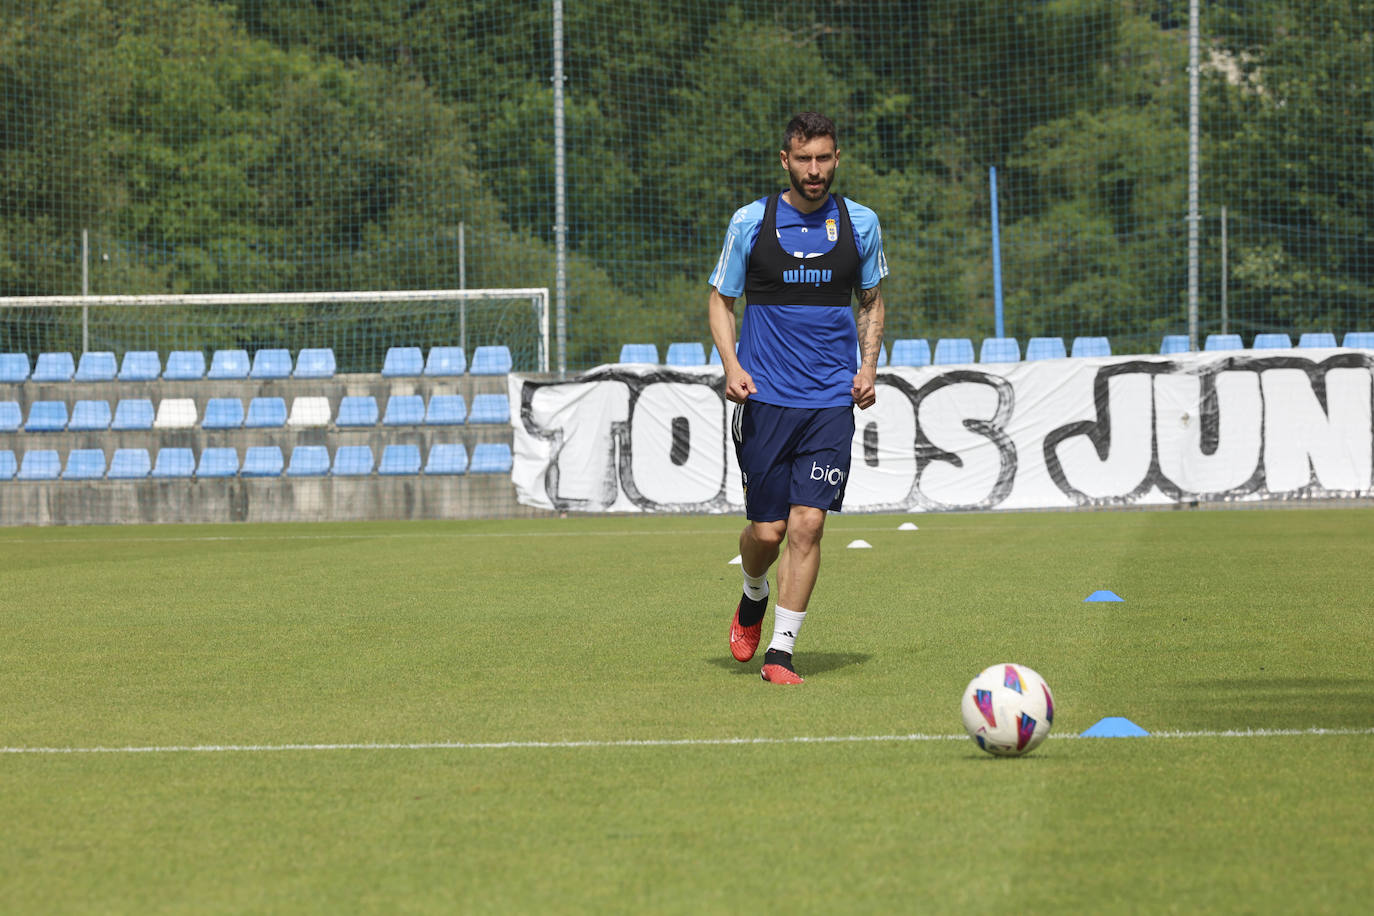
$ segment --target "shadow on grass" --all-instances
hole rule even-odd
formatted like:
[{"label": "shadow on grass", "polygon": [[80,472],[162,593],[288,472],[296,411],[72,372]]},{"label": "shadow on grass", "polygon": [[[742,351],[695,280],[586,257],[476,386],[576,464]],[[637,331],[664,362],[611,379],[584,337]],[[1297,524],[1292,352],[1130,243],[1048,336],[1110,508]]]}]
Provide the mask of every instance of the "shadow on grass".
[{"label": "shadow on grass", "polygon": [[[798,670],[804,677],[861,665],[871,660],[872,654],[848,652],[809,652],[798,656],[797,663]],[[761,649],[752,661],[745,663],[740,663],[728,656],[716,656],[703,659],[706,663],[738,675],[747,675],[757,678],[762,665],[764,653]]]},{"label": "shadow on grass", "polygon": [[1365,728],[1374,723],[1370,710],[1374,692],[1374,679],[1335,676],[1323,677],[1268,677],[1258,674],[1183,682],[1178,685],[1179,695],[1186,696],[1193,709],[1210,709],[1217,728],[1290,728],[1345,727]]}]

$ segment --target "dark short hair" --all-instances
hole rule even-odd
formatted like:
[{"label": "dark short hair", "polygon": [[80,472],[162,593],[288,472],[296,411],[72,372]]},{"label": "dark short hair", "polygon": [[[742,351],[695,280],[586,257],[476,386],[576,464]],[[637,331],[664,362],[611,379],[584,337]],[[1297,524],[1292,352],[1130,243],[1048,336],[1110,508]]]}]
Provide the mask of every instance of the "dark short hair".
[{"label": "dark short hair", "polygon": [[783,138],[782,149],[790,151],[792,139],[796,139],[805,142],[817,137],[828,136],[838,145],[837,133],[833,120],[817,112],[803,112],[795,116],[788,122]]}]

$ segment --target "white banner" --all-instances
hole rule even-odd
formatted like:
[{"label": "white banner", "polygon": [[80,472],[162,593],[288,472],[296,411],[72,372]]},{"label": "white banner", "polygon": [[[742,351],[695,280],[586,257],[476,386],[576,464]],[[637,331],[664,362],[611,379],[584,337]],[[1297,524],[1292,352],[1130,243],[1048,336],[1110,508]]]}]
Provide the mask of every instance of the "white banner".
[{"label": "white banner", "polygon": [[[880,370],[877,404],[856,414],[852,467],[844,505],[845,511],[876,512],[1049,508],[1091,505],[1164,505],[1202,500],[1252,501],[1372,496],[1374,352],[1344,349],[1221,352]],[[514,443],[513,479],[522,504],[552,509],[600,512],[736,512],[744,506],[739,473],[729,435],[730,412],[719,367],[692,369],[612,364],[559,383],[509,376]]]}]

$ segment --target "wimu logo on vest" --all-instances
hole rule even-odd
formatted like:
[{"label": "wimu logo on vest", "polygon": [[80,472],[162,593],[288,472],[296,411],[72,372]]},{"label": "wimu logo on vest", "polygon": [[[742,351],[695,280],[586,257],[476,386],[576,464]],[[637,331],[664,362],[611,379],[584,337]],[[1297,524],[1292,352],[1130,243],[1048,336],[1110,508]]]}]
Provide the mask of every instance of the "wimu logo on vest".
[{"label": "wimu logo on vest", "polygon": [[826,269],[797,268],[783,271],[783,282],[791,284],[811,284],[818,287],[823,283],[829,283],[832,278],[832,270]]}]

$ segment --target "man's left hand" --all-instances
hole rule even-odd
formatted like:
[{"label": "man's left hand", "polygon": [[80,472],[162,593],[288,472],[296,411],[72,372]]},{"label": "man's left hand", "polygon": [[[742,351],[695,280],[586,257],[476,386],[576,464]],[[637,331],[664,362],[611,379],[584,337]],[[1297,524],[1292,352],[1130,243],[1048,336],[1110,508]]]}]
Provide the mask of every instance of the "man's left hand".
[{"label": "man's left hand", "polygon": [[862,366],[854,378],[851,393],[855,404],[861,409],[866,409],[874,404],[876,400],[876,367]]}]

